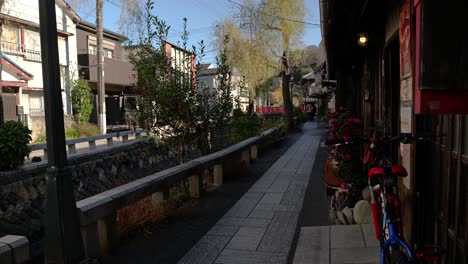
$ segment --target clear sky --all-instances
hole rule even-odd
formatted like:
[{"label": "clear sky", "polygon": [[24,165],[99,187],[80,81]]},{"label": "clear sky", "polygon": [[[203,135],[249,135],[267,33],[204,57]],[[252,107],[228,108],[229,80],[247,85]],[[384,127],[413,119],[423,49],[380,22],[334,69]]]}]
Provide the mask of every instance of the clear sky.
[{"label": "clear sky", "polygon": [[[215,26],[217,22],[233,16],[237,10],[237,6],[227,0],[155,0],[155,14],[166,22],[171,28],[169,34],[169,41],[175,43],[179,42],[181,33],[183,29],[183,23],[182,19],[186,17],[188,22],[189,40],[194,44],[203,39],[207,46],[206,51],[212,50],[211,43],[214,37]],[[121,5],[121,0],[104,0],[104,27],[117,32]],[[316,24],[320,24],[319,7],[318,0],[304,0],[306,5],[306,9],[304,21]],[[321,39],[320,27],[316,25],[305,24],[305,33],[303,39],[304,45],[318,45]],[[91,7],[79,13],[82,18],[90,22],[95,23],[95,9]],[[212,51],[207,53],[204,60],[211,63],[215,62],[216,51]],[[232,0],[238,3],[242,3],[242,0]]]}]

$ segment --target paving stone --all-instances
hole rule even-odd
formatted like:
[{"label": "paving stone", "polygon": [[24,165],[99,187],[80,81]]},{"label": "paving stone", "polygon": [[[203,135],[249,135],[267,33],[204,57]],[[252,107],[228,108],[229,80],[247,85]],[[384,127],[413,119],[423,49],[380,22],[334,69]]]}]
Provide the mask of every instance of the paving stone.
[{"label": "paving stone", "polygon": [[273,183],[268,189],[268,192],[286,192],[287,189],[291,181],[289,180],[285,180],[277,178]]},{"label": "paving stone", "polygon": [[293,264],[306,264],[310,263],[319,264],[329,264],[330,260],[329,256],[330,254],[329,246],[330,236],[330,226],[317,226],[315,227],[302,227],[300,233],[294,257]]},{"label": "paving stone", "polygon": [[294,256],[293,264],[329,264],[330,262],[330,250],[331,249],[328,248],[324,249],[311,249],[306,252],[303,253],[305,254],[299,254]]},{"label": "paving stone", "polygon": [[225,216],[219,220],[217,224],[220,225],[232,226],[243,227],[266,227],[270,224],[270,220],[266,219],[254,218],[249,218],[231,217],[227,217]]},{"label": "paving stone", "polygon": [[239,227],[235,226],[220,225],[216,225],[210,229],[207,233],[207,235],[212,235],[225,236],[232,237],[238,231]]},{"label": "paving stone", "polygon": [[260,197],[242,197],[225,215],[225,216],[234,217],[245,217],[249,216],[250,212],[253,210],[260,199]]},{"label": "paving stone", "polygon": [[230,237],[220,236],[215,236],[205,235],[182,259],[177,263],[182,264],[206,264],[213,263],[224,248],[230,239]]},{"label": "paving stone", "polygon": [[218,264],[287,264],[287,254],[250,251],[233,250],[225,249],[222,253],[218,258],[215,263]]},{"label": "paving stone", "polygon": [[243,197],[250,198],[261,198],[264,194],[264,192],[252,192],[248,191],[250,192],[245,193]]},{"label": "paving stone", "polygon": [[249,218],[259,218],[268,219],[272,219],[275,213],[275,210],[268,210],[254,209],[249,216]]},{"label": "paving stone", "polygon": [[260,201],[259,203],[264,203],[279,204],[281,201],[283,197],[284,193],[280,192],[282,193],[266,193]]},{"label": "paving stone", "polygon": [[361,225],[362,232],[364,237],[365,246],[368,247],[379,247],[380,245],[379,239],[378,241],[375,236],[374,225],[372,224],[364,224],[366,225]]},{"label": "paving stone", "polygon": [[379,247],[370,247],[368,248],[347,248],[331,249],[331,264],[380,264],[379,258],[380,254]]},{"label": "paving stone", "polygon": [[285,194],[282,201],[281,200],[281,204],[294,205],[302,205],[303,200],[305,196],[305,192],[307,187],[306,184],[300,184],[294,183],[296,184],[291,184]]},{"label": "paving stone", "polygon": [[346,226],[339,225],[331,226],[331,248],[365,248],[364,240],[361,229],[360,225],[344,225]]},{"label": "paving stone", "polygon": [[254,210],[268,210],[292,212],[296,212],[301,210],[300,205],[282,204],[262,203],[258,203]]},{"label": "paving stone", "polygon": [[230,241],[226,247],[226,249],[245,250],[255,251],[257,248],[266,230],[266,228],[243,227],[241,227]]},{"label": "paving stone", "polygon": [[293,237],[297,227],[299,212],[276,212],[276,213],[269,226],[257,250],[267,252],[288,253],[290,249]]}]

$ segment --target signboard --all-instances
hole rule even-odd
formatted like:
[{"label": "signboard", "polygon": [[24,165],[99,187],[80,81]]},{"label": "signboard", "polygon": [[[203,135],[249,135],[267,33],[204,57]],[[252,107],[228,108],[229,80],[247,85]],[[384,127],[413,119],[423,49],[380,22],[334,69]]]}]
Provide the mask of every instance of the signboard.
[{"label": "signboard", "polygon": [[412,115],[413,117],[412,110],[412,106],[410,105],[406,105],[408,106],[401,106],[400,111],[400,132],[403,133],[412,133]]},{"label": "signboard", "polygon": [[302,98],[299,100],[303,103],[306,102],[306,103],[310,102],[314,102],[316,100],[313,98]]},{"label": "signboard", "polygon": [[402,80],[401,79],[400,88],[400,98],[401,102],[405,102],[407,101],[411,102],[413,99],[413,78],[410,77]]},{"label": "signboard", "polygon": [[257,113],[262,114],[268,114],[279,113],[283,113],[284,111],[284,107],[257,107],[256,110]]},{"label": "signboard", "polygon": [[403,185],[409,190],[411,190],[411,160],[412,162],[411,155],[411,145],[409,144],[405,144],[401,143],[400,146],[401,161],[401,165],[406,168],[408,172],[408,176],[402,178]]},{"label": "signboard", "polygon": [[411,47],[410,14],[410,8],[409,1],[407,1],[403,6],[400,11],[400,24],[399,28],[400,46],[400,61],[401,77],[404,78],[411,76],[412,71],[411,54]]}]

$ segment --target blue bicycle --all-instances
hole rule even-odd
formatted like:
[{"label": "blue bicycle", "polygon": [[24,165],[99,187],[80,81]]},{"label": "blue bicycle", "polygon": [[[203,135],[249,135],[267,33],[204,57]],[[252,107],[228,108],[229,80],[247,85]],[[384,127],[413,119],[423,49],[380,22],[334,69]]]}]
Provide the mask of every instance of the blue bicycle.
[{"label": "blue bicycle", "polygon": [[381,243],[380,264],[412,264],[417,260],[421,262],[431,262],[438,261],[443,253],[437,246],[428,246],[414,254],[412,250],[402,237],[402,231],[398,182],[400,177],[406,177],[408,174],[405,168],[399,165],[394,165],[387,155],[388,151],[388,146],[394,143],[402,143],[407,144],[412,143],[416,140],[425,140],[424,136],[416,138],[414,135],[402,135],[392,138],[377,138],[375,131],[366,145],[363,162],[369,164],[371,168],[368,173],[368,182],[371,192],[371,207],[374,220],[374,225],[376,237]]},{"label": "blue bicycle", "polygon": [[418,140],[425,140],[425,138],[407,134],[391,138],[378,137],[375,131],[370,138],[353,138],[345,141],[329,140],[326,144],[338,147],[341,145],[354,144],[364,144],[364,148],[363,163],[370,167],[368,174],[368,184],[371,196],[371,206],[374,224],[376,239],[380,241],[381,247],[380,264],[413,264],[417,261],[424,262],[431,262],[438,261],[443,253],[437,246],[432,246],[426,247],[414,254],[412,250],[402,237],[402,231],[398,182],[400,177],[405,177],[408,175],[406,169],[402,166],[398,165],[394,165],[387,155],[388,151],[388,146],[394,143],[401,143],[408,144]]}]

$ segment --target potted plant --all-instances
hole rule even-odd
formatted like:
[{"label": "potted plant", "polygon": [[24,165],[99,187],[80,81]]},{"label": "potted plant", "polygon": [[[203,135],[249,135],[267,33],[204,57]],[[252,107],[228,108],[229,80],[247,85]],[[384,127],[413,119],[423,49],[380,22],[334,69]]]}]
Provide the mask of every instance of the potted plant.
[{"label": "potted plant", "polygon": [[32,131],[30,130],[20,122],[8,121],[0,126],[0,156],[2,157],[0,160],[0,171],[11,170],[16,168],[20,165],[24,163],[24,158],[28,156],[31,151],[28,145],[31,141],[31,135]]}]

